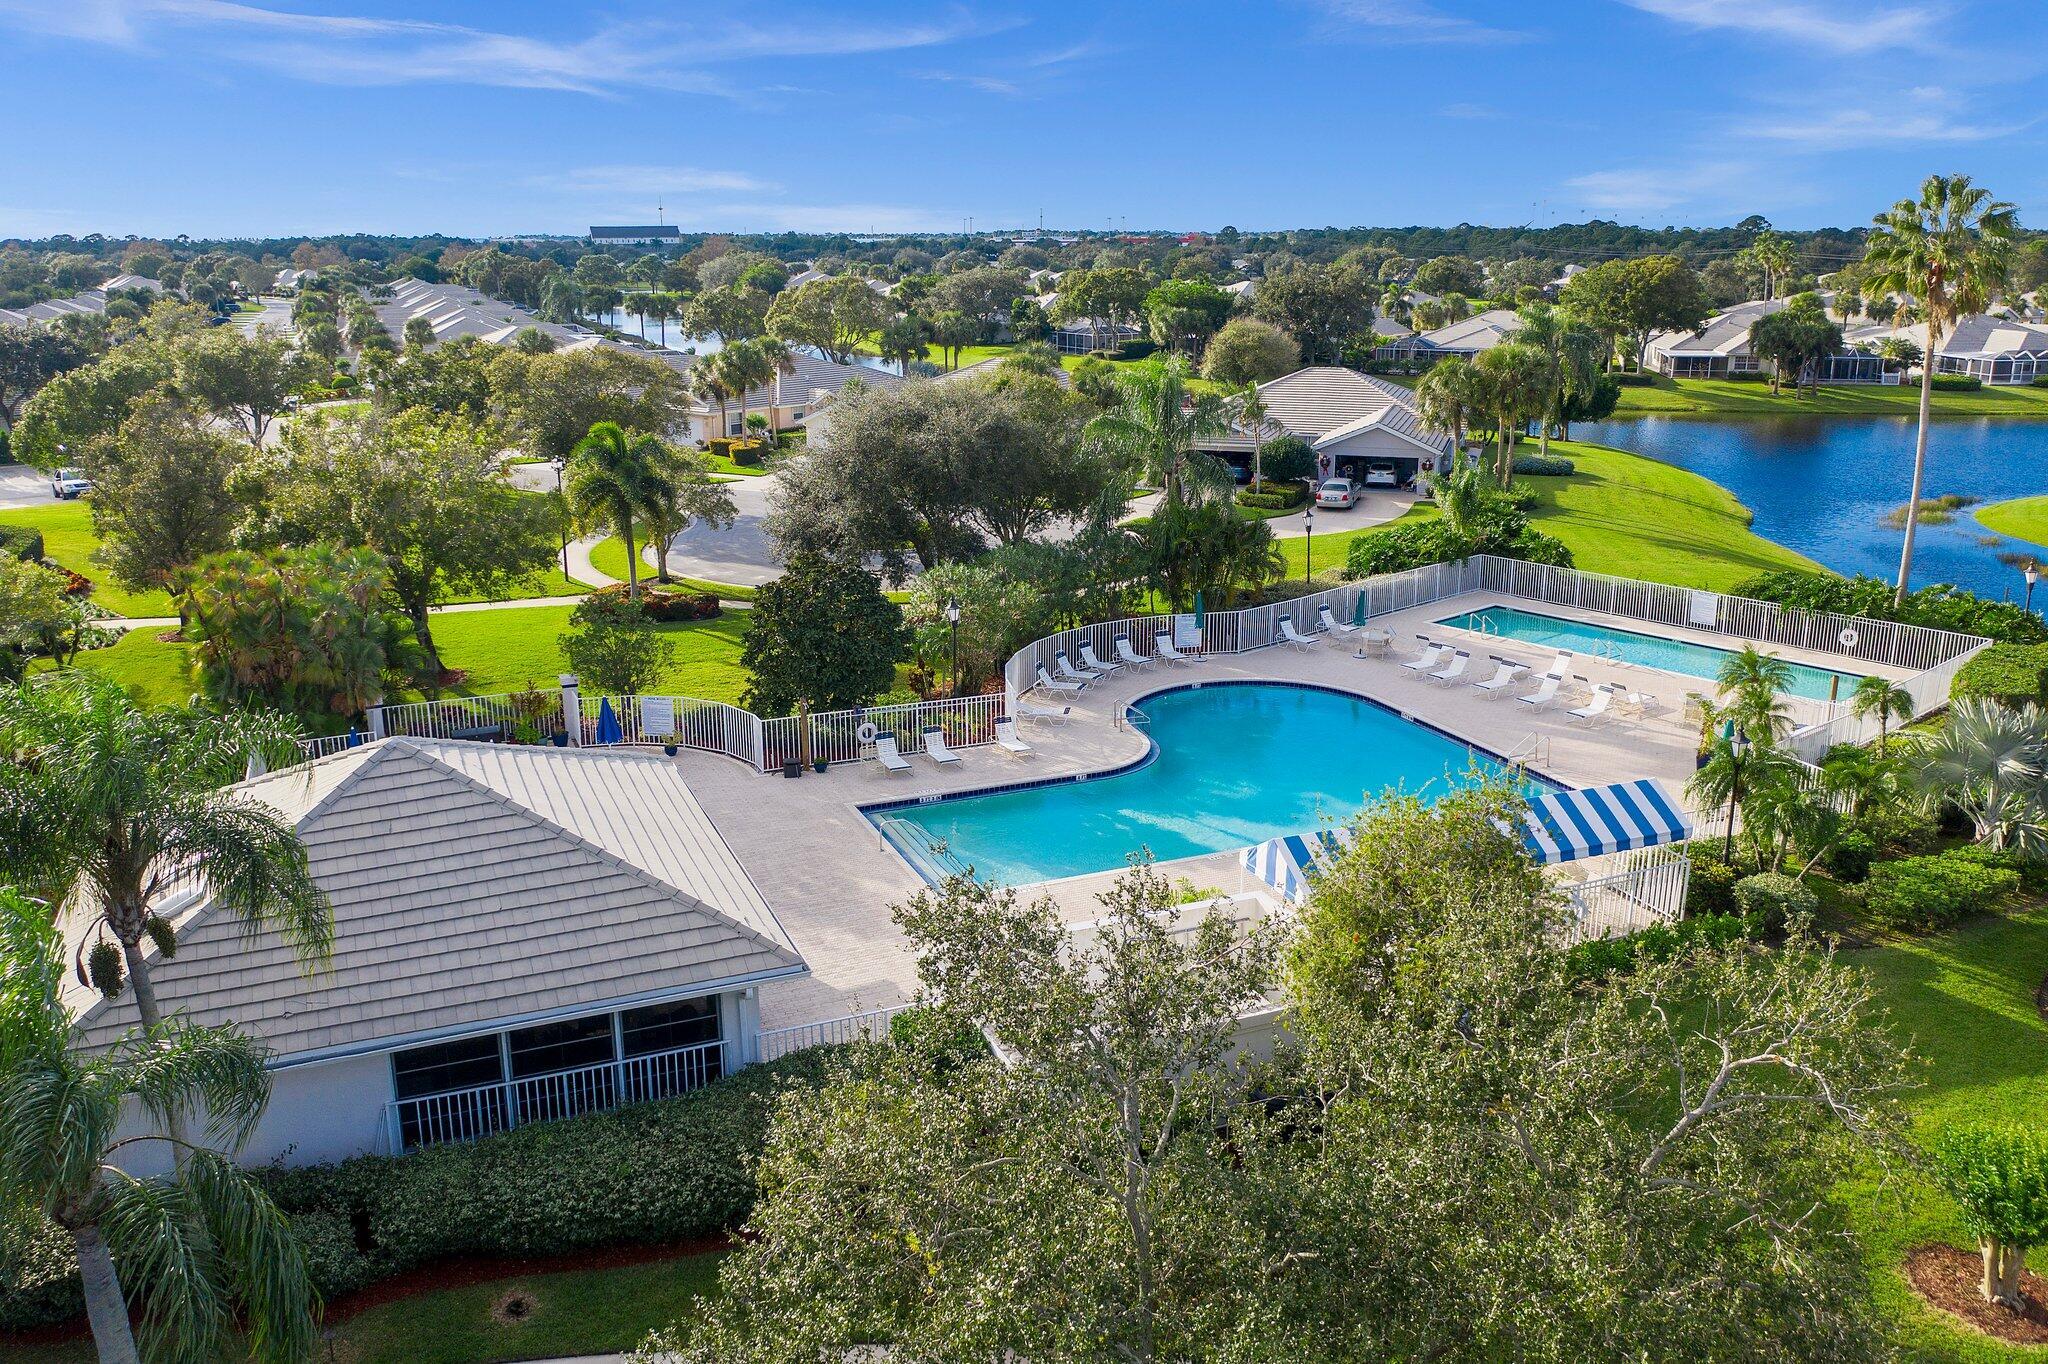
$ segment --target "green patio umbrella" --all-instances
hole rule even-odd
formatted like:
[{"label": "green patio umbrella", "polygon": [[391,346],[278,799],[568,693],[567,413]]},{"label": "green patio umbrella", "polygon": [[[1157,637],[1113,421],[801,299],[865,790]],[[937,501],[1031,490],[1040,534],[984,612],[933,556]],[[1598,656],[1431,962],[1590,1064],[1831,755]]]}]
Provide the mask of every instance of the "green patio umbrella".
[{"label": "green patio umbrella", "polygon": [[1202,590],[1198,589],[1194,601],[1194,624],[1198,630],[1204,625],[1205,619],[1204,597]]},{"label": "green patio umbrella", "polygon": [[1351,624],[1357,627],[1362,627],[1366,625],[1368,617],[1367,606],[1367,593],[1364,588],[1360,588],[1355,597],[1354,610]]}]

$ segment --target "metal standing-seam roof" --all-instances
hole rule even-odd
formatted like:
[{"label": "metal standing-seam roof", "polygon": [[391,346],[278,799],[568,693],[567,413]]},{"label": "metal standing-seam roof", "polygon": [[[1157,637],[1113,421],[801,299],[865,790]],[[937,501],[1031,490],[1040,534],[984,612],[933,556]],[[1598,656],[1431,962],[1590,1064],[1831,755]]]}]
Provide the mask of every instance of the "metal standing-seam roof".
[{"label": "metal standing-seam roof", "polygon": [[[659,754],[393,738],[239,784],[236,793],[271,807],[297,827],[315,877],[334,905],[335,937],[331,959],[307,972],[275,933],[246,936],[235,916],[206,897],[172,913],[180,934],[178,956],[152,962],[152,976],[164,1004],[203,1024],[235,1023],[287,1063],[387,1048],[408,1041],[484,1030],[508,1020],[571,1015],[633,1001],[676,997],[806,971],[798,951],[671,762]],[[105,1045],[137,1023],[130,995],[111,1001],[74,984],[69,997],[88,1045]]]}]

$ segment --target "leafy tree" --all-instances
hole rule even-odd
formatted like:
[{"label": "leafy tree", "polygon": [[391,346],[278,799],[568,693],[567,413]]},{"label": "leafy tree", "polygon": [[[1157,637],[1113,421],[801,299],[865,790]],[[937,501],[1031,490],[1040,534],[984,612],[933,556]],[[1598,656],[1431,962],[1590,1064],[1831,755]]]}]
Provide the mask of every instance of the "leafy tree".
[{"label": "leafy tree", "polygon": [[119,347],[101,359],[69,370],[47,381],[22,407],[20,419],[10,434],[13,456],[47,471],[79,459],[95,440],[112,436],[127,418],[133,405],[144,395],[169,382],[173,370],[167,348],[146,340]]},{"label": "leafy tree", "polygon": [[[253,1131],[270,1097],[263,1050],[231,1029],[157,1022],[90,1056],[76,1042],[64,994],[63,945],[44,905],[0,887],[0,1158],[0,1212],[13,1224],[53,1222],[74,1245],[98,1358],[108,1364],[139,1364],[139,1360],[227,1358],[242,1333],[253,1358],[310,1360],[315,1347],[317,1302],[304,1257],[286,1218],[234,1163],[233,1152]],[[150,1147],[169,1147],[181,1157],[169,1178],[139,1179],[122,1167]],[[140,1342],[130,1320],[130,1293],[141,1321]],[[182,1135],[194,1122],[202,1125],[198,1143]]]},{"label": "leafy tree", "polygon": [[1199,353],[1210,338],[1229,320],[1234,301],[1230,294],[1204,281],[1173,279],[1162,282],[1149,291],[1144,304],[1154,340],[1157,344],[1191,355]]},{"label": "leafy tree", "polygon": [[855,353],[889,322],[895,310],[860,277],[840,276],[812,282],[777,295],[766,316],[768,332],[791,344],[814,347],[839,364],[851,363]]},{"label": "leafy tree", "polygon": [[1285,331],[1299,344],[1305,364],[1340,364],[1345,343],[1370,333],[1376,286],[1363,272],[1353,267],[1310,265],[1262,280],[1253,301],[1254,316]]},{"label": "leafy tree", "polygon": [[957,311],[974,320],[976,341],[990,342],[1008,317],[1014,301],[1030,296],[1032,291],[1022,271],[981,266],[943,276],[930,296],[930,306],[940,312]]},{"label": "leafy tree", "polygon": [[[474,336],[461,337],[426,351],[410,350],[383,371],[372,394],[373,403],[381,412],[394,413],[410,408],[424,409],[446,418],[461,418],[477,424],[497,422],[492,366],[502,348]],[[554,345],[544,332],[526,329],[545,343],[543,354]]]},{"label": "leafy tree", "polygon": [[657,435],[630,435],[615,422],[598,422],[572,450],[565,470],[564,487],[571,511],[581,526],[610,528],[626,540],[629,600],[638,600],[638,555],[635,537],[637,519],[642,523],[663,515],[661,507],[674,501],[674,490],[669,482],[665,445]]},{"label": "leafy tree", "polygon": [[1548,398],[1540,414],[1540,452],[1546,456],[1552,427],[1562,427],[1576,400],[1589,399],[1600,391],[1605,346],[1597,331],[1545,303],[1536,303],[1520,310],[1521,324],[1514,341],[1537,347],[1548,357],[1555,382],[1549,385]]},{"label": "leafy tree", "polygon": [[141,708],[119,687],[90,673],[72,672],[0,692],[0,739],[13,758],[0,769],[0,880],[45,889],[53,903],[70,897],[96,914],[120,951],[119,963],[92,962],[92,981],[110,993],[132,986],[142,1023],[152,1029],[163,1022],[144,941],[166,956],[177,948],[176,930],[154,912],[153,902],[181,872],[196,875],[250,928],[275,931],[309,964],[325,956],[332,940],[332,913],[326,897],[313,882],[295,832],[275,814],[222,789],[245,776],[252,755],[274,762],[296,754],[296,730],[272,713]]},{"label": "leafy tree", "polygon": [[1878,342],[1878,353],[1885,363],[1886,368],[1903,372],[1920,363],[1925,358],[1921,347],[1909,338],[1902,336],[1888,336]]},{"label": "leafy tree", "polygon": [[1113,332],[1103,329],[1134,325],[1142,314],[1146,300],[1155,282],[1147,272],[1133,267],[1115,266],[1106,268],[1068,270],[1061,279],[1052,316],[1061,323],[1089,322],[1095,330],[1095,350],[1105,349]]},{"label": "leafy tree", "polygon": [[1216,606],[1226,606],[1286,571],[1267,520],[1240,515],[1232,504],[1220,499],[1191,504],[1162,501],[1140,532],[1148,581],[1176,612],[1190,608],[1198,592]]},{"label": "leafy tree", "polygon": [[770,295],[758,291],[739,288],[707,288],[693,299],[686,311],[684,325],[689,334],[696,336],[716,336],[726,343],[760,337],[766,329],[766,314],[772,300]]},{"label": "leafy tree", "polygon": [[[1042,616],[1042,602],[1036,584],[1007,575],[988,560],[972,563],[952,563],[933,568],[913,579],[903,614],[912,633],[914,651],[930,676],[948,675],[954,695],[974,694],[1013,651],[1034,636],[1030,632]],[[960,616],[957,629],[945,613],[949,602],[958,605]],[[950,675],[956,642],[958,675]]]},{"label": "leafy tree", "polygon": [[1662,255],[1604,261],[1575,274],[1560,293],[1561,305],[1610,337],[1627,338],[1639,369],[1652,331],[1697,329],[1710,311],[1698,276],[1678,256]]},{"label": "leafy tree", "polygon": [[1968,1230],[1979,1239],[1983,1261],[1981,1292],[1985,1299],[2022,1312],[2026,1306],[2019,1281],[2028,1249],[2048,1243],[2048,1141],[2038,1129],[2016,1125],[1997,1127],[1950,1128],[1937,1135],[1930,1151],[1935,1180],[1958,1205]]},{"label": "leafy tree", "polygon": [[1047,338],[1051,329],[1051,321],[1045,309],[1035,298],[1024,297],[1016,299],[1011,305],[1008,323],[1009,330],[1013,338],[1020,343],[1041,342]]},{"label": "leafy tree", "polygon": [[302,351],[318,358],[330,367],[341,358],[344,347],[340,330],[331,320],[321,319],[301,327],[299,331],[299,346]]},{"label": "leafy tree", "polygon": [[641,603],[610,591],[591,594],[571,612],[569,629],[562,635],[561,646],[569,667],[587,686],[598,692],[626,696],[650,693],[675,665],[676,645],[647,614]]},{"label": "leafy tree", "polygon": [[237,474],[250,456],[247,449],[204,423],[166,393],[144,397],[113,436],[93,440],[84,461],[96,480],[91,509],[94,525],[103,542],[99,554],[118,580],[133,588],[179,589],[183,574],[202,557],[228,548],[243,511],[233,489]]},{"label": "leafy tree", "polygon": [[1782,309],[1763,315],[1752,324],[1748,334],[1752,349],[1760,356],[1773,361],[1772,394],[1781,393],[1781,382],[1786,371],[1794,374],[1795,388],[1804,387],[1810,374],[1815,388],[1819,386],[1819,363],[1843,349],[1842,327],[1829,319],[1817,296],[1809,293],[1793,296]]},{"label": "leafy tree", "polygon": [[960,350],[974,341],[980,332],[972,316],[956,309],[937,311],[924,322],[924,330],[929,333],[933,343],[939,346],[949,369],[958,368]]},{"label": "leafy tree", "polygon": [[742,663],[751,678],[743,703],[761,715],[786,715],[803,703],[815,710],[847,709],[868,703],[894,683],[896,665],[906,656],[909,642],[900,607],[885,596],[876,578],[860,566],[801,552],[790,559],[783,576],[759,589],[742,649]]},{"label": "leafy tree", "polygon": [[367,547],[381,556],[388,570],[391,597],[407,618],[428,670],[438,677],[444,670],[431,630],[431,606],[451,594],[501,595],[519,581],[548,569],[556,551],[562,509],[554,498],[522,492],[509,483],[493,434],[459,416],[441,416],[417,409],[391,414],[311,414],[293,423],[280,449],[259,462],[252,480],[259,492],[243,533],[245,544],[330,544]]},{"label": "leafy tree", "polygon": [[404,348],[409,352],[422,352],[432,348],[436,339],[432,323],[426,318],[417,316],[408,319],[404,328]]},{"label": "leafy tree", "polygon": [[47,655],[60,667],[67,665],[79,647],[89,621],[82,603],[68,591],[69,581],[65,574],[37,563],[0,555],[0,683],[18,682],[26,673],[32,656]]},{"label": "leafy tree", "polygon": [[21,413],[23,404],[49,381],[88,362],[87,351],[62,333],[43,327],[0,325],[0,427],[12,428]]},{"label": "leafy tree", "polygon": [[1132,366],[1117,376],[1118,404],[1088,424],[1087,435],[1145,480],[1161,488],[1168,503],[1188,503],[1227,490],[1231,479],[1221,460],[1196,450],[1198,442],[1225,434],[1229,429],[1229,416],[1221,396],[1189,388],[1186,363],[1176,355],[1161,362]]},{"label": "leafy tree", "polygon": [[596,347],[546,355],[503,349],[492,360],[490,370],[494,398],[519,446],[530,456],[565,459],[595,424],[606,421],[627,429],[660,434],[683,428],[689,406],[688,387],[677,370],[660,361],[609,347]]},{"label": "leafy tree", "polygon": [[1933,175],[1924,182],[1918,199],[1903,199],[1875,219],[1875,229],[1868,234],[1864,263],[1869,291],[1911,297],[1919,303],[1926,336],[1912,481],[1894,603],[1902,602],[1908,590],[1917,533],[1931,420],[1931,391],[1941,343],[1960,318],[1982,310],[2008,276],[2013,258],[2016,209],[2012,204],[1997,200],[1967,177]]},{"label": "leafy tree", "polygon": [[1301,350],[1292,339],[1277,328],[1253,318],[1237,318],[1226,322],[1210,341],[1203,355],[1202,377],[1232,387],[1263,383],[1300,368]]},{"label": "leafy tree", "polygon": [[1317,470],[1318,460],[1313,448],[1300,438],[1291,434],[1283,434],[1260,443],[1257,457],[1264,477],[1283,483],[1297,482],[1313,478]]},{"label": "leafy tree", "polygon": [[1487,287],[1485,273],[1477,262],[1457,256],[1441,255],[1426,261],[1416,269],[1411,281],[1413,288],[1441,296],[1455,294],[1467,297],[1484,296]]}]

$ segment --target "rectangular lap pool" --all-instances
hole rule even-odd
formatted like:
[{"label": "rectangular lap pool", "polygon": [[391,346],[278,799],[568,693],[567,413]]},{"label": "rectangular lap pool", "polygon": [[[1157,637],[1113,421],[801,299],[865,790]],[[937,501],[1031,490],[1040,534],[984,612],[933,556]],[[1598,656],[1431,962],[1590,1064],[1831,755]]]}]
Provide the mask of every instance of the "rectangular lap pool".
[{"label": "rectangular lap pool", "polygon": [[928,882],[969,869],[979,880],[1015,885],[1122,868],[1136,855],[1162,861],[1241,848],[1286,834],[1312,832],[1328,821],[1344,821],[1387,790],[1400,789],[1430,799],[1506,768],[1498,759],[1359,696],[1305,685],[1224,682],[1174,689],[1139,701],[1132,721],[1153,741],[1147,759],[1114,774],[865,807],[863,813]]},{"label": "rectangular lap pool", "polygon": [[[1626,663],[1709,680],[1716,679],[1725,660],[1736,651],[1593,624],[1504,606],[1491,606],[1438,620],[1437,625],[1465,629],[1596,658],[1615,658]],[[1788,661],[1792,676],[1791,695],[1818,700],[1847,699],[1861,676]]]}]

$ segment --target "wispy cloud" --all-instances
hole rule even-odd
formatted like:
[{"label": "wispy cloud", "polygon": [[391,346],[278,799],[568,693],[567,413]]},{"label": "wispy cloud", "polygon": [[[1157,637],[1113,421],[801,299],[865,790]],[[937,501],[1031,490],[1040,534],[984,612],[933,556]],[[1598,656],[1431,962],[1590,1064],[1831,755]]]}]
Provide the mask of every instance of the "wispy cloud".
[{"label": "wispy cloud", "polygon": [[1499,28],[1445,12],[1424,0],[1315,0],[1333,27],[1365,31],[1377,40],[1422,43],[1482,44],[1524,41],[1531,35],[1519,31]]},{"label": "wispy cloud", "polygon": [[909,25],[795,17],[770,23],[727,17],[606,24],[579,36],[556,38],[431,21],[290,12],[227,0],[84,0],[64,6],[41,0],[0,0],[0,28],[145,51],[171,35],[196,39],[212,54],[273,68],[300,79],[342,85],[390,85],[430,82],[611,93],[630,86],[710,93],[739,93],[709,68],[744,60],[842,56],[933,47],[1008,25],[983,23],[961,10]]},{"label": "wispy cloud", "polygon": [[1456,102],[1447,105],[1438,111],[1441,116],[1454,119],[1473,121],[1479,121],[1496,119],[1502,116],[1499,110],[1487,105],[1470,102]]},{"label": "wispy cloud", "polygon": [[908,73],[915,79],[931,82],[964,86],[987,93],[1014,97],[1023,93],[1023,87],[1015,81],[988,75],[937,70],[921,70]]},{"label": "wispy cloud", "polygon": [[1013,97],[1036,93],[1075,66],[1113,52],[1115,48],[1092,39],[1061,47],[1010,58],[982,70],[923,69],[907,73],[915,79],[967,87],[991,94]]},{"label": "wispy cloud", "polygon": [[779,185],[742,172],[704,169],[680,166],[624,165],[596,165],[527,177],[525,183],[531,187],[579,195],[725,192],[757,193],[779,191]]},{"label": "wispy cloud", "polygon": [[1881,106],[1831,100],[1760,111],[1734,121],[1729,129],[1737,135],[1785,142],[1816,150],[1923,143],[1972,143],[2010,136],[2039,124],[2039,118],[2015,121],[1988,121],[1972,117],[1955,97],[1940,87],[1917,87]]},{"label": "wispy cloud", "polygon": [[1755,167],[1740,161],[1717,161],[1683,165],[1616,168],[1585,173],[1565,180],[1564,185],[1586,210],[1627,217],[1666,211],[1683,206],[1726,203],[1751,182]]},{"label": "wispy cloud", "polygon": [[1933,47],[1937,26],[1945,20],[1933,5],[1921,7],[1817,4],[1786,0],[1763,4],[1740,3],[1735,0],[1621,0],[1626,5],[1697,30],[1722,30],[1802,44],[1844,53],[1863,53],[1894,49],[1921,49]]}]

